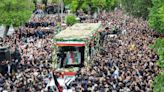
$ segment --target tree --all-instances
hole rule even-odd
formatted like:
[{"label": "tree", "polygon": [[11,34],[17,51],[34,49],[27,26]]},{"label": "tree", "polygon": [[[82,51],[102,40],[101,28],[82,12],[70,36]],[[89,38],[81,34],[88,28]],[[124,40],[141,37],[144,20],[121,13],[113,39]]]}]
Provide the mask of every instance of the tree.
[{"label": "tree", "polygon": [[36,7],[37,3],[37,0],[33,0],[33,2],[35,5]]},{"label": "tree", "polygon": [[164,34],[164,0],[152,0],[153,4],[153,6],[150,11],[149,18],[149,20],[148,20],[151,27],[157,31]]},{"label": "tree", "polygon": [[142,17],[143,19],[147,19],[149,12],[149,8],[153,7],[152,6],[152,1],[150,0],[121,0],[122,8],[127,12],[132,15],[136,17]]},{"label": "tree", "polygon": [[106,4],[106,0],[91,0],[92,6],[93,7],[99,9],[104,9],[104,8]]},{"label": "tree", "polygon": [[76,12],[78,7],[79,7],[78,4],[79,6],[81,2],[80,2],[77,0],[72,0],[70,6],[71,13],[72,12]]},{"label": "tree", "polygon": [[163,92],[164,90],[164,72],[161,72],[158,76],[154,78],[153,85],[153,92]]},{"label": "tree", "polygon": [[118,4],[118,0],[71,0],[70,5],[70,10],[73,12],[75,12],[79,9],[83,9],[85,11],[95,12],[96,11],[99,9],[100,10],[110,10],[114,9],[117,5]]},{"label": "tree", "polygon": [[1,0],[0,5],[0,24],[5,24],[6,26],[6,30],[8,30],[10,25],[17,26],[19,26],[23,24],[29,19],[31,15],[33,10],[34,10],[34,5],[31,0]]},{"label": "tree", "polygon": [[157,65],[161,68],[164,69],[164,38],[159,38],[157,39],[156,39],[155,43],[149,46],[151,47],[151,48],[155,50],[159,58],[157,61]]},{"label": "tree", "polygon": [[118,7],[121,1],[122,0],[106,0],[105,10],[110,11],[110,10],[114,10],[115,7]]},{"label": "tree", "polygon": [[76,20],[76,16],[72,15],[68,15],[64,18],[66,18],[66,24],[70,26],[71,26],[79,21]]}]

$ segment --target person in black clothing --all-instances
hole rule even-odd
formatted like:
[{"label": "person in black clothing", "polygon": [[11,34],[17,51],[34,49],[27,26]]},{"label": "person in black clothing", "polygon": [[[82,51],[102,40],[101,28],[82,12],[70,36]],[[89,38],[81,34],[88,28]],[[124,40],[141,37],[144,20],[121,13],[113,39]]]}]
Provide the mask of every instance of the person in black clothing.
[{"label": "person in black clothing", "polygon": [[64,67],[63,66],[64,60],[66,56],[67,55],[63,52],[65,51],[61,51],[58,55],[60,64],[60,68]]},{"label": "person in black clothing", "polygon": [[100,43],[101,47],[104,41],[105,36],[108,34],[106,31],[102,31],[101,33],[100,31]]}]

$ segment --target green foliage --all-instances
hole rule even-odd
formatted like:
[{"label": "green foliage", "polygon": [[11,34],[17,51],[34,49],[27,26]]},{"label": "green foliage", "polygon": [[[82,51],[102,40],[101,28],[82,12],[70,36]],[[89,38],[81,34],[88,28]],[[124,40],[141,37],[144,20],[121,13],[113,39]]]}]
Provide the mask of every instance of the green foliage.
[{"label": "green foliage", "polygon": [[152,0],[153,4],[153,6],[150,11],[149,18],[149,20],[148,20],[151,27],[157,31],[161,33],[164,33],[164,0]]},{"label": "green foliage", "polygon": [[[87,11],[87,10],[89,6],[89,2],[91,1],[85,0],[71,0],[71,2],[69,2],[71,12],[75,12],[80,9],[85,10],[83,11]],[[68,1],[67,2],[68,4]]]},{"label": "green foliage", "polygon": [[110,11],[110,10],[114,10],[115,7],[119,6],[120,0],[106,0],[105,10]]},{"label": "green foliage", "polygon": [[29,19],[31,15],[33,10],[34,10],[34,6],[32,2],[33,1],[27,0],[1,0],[0,3],[0,24],[3,24],[8,25],[8,26],[12,24],[14,26],[18,26],[24,23]]},{"label": "green foliage", "polygon": [[32,0],[35,5],[37,2],[37,0]]},{"label": "green foliage", "polygon": [[[60,2],[57,0],[52,0],[51,3],[54,4],[58,4]],[[50,2],[49,0],[48,2]]]},{"label": "green foliage", "polygon": [[145,19],[147,19],[149,12],[149,8],[153,7],[152,6],[152,1],[150,0],[121,0],[122,7],[126,10],[124,11],[126,11],[130,14],[136,17],[141,17]]},{"label": "green foliage", "polygon": [[88,2],[81,2],[81,4],[78,8],[78,9],[82,8],[81,9],[85,11],[85,12],[89,10],[89,6]]},{"label": "green foliage", "polygon": [[98,10],[98,9],[103,10],[110,10],[114,9],[117,5],[119,0],[71,0],[69,3],[68,1],[63,3],[67,3],[68,5],[68,2],[70,6],[70,10],[73,12],[76,12],[77,10],[82,9],[85,11],[89,11],[94,12]]},{"label": "green foliage", "polygon": [[97,8],[104,9],[106,5],[106,0],[91,0],[92,6],[93,7]]},{"label": "green foliage", "polygon": [[156,77],[155,78],[153,82],[153,92],[164,92],[164,72],[162,72]]},{"label": "green foliage", "polygon": [[78,1],[76,0],[72,0],[70,5],[70,9],[72,12],[76,12],[78,5]]},{"label": "green foliage", "polygon": [[76,16],[72,15],[68,15],[67,17],[66,15],[66,24],[70,26],[78,22],[76,19]]},{"label": "green foliage", "polygon": [[91,0],[91,4],[92,6],[90,7],[95,8],[97,8],[93,10],[96,10],[98,9],[103,10],[108,10],[106,11],[112,10],[116,7],[118,6],[119,0]]},{"label": "green foliage", "polygon": [[164,47],[164,39],[161,39],[160,38],[156,39],[156,41],[152,46],[151,44],[151,48],[156,49],[156,50],[160,48]]},{"label": "green foliage", "polygon": [[163,39],[161,38],[162,39],[157,39],[155,43],[152,45],[149,46],[154,49],[155,49],[157,54],[158,54],[159,58],[157,62],[157,65],[164,69],[164,37]]},{"label": "green foliage", "polygon": [[69,5],[70,4],[72,0],[63,0],[63,1],[65,5]]}]

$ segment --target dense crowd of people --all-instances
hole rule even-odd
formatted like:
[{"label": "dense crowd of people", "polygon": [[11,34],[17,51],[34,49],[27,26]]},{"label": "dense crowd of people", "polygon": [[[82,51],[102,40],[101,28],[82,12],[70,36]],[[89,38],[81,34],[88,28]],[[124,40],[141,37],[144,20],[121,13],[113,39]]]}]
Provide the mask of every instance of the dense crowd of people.
[{"label": "dense crowd of people", "polygon": [[153,50],[149,49],[149,45],[154,42],[155,37],[156,33],[149,28],[147,22],[140,19],[134,18],[130,16],[125,15],[121,10],[116,10],[115,12],[109,13],[104,13],[100,14],[97,19],[87,20],[83,21],[86,22],[96,22],[101,21],[104,27],[105,27],[103,31],[101,33],[101,41],[102,39],[101,49],[99,53],[98,51],[92,60],[91,61],[91,65],[88,67],[81,68],[77,75],[76,79],[72,84],[73,89],[77,92],[132,92],[152,92],[152,83],[153,79],[159,72],[160,71],[155,62],[158,58],[158,57],[154,52]]},{"label": "dense crowd of people", "polygon": [[[90,22],[95,23],[101,21],[104,29],[101,33],[100,42],[101,48],[100,52],[96,52],[96,55],[92,58],[90,66],[82,68],[77,73],[75,81],[71,83],[73,89],[77,92],[139,92],[137,91],[146,92],[152,92],[152,83],[153,79],[160,71],[155,62],[158,58],[158,57],[153,50],[149,49],[148,45],[154,42],[156,33],[151,29],[148,26],[147,22],[140,19],[134,18],[125,14],[120,10],[116,10],[116,11],[108,13],[104,12],[100,14],[95,18],[91,19],[85,19],[80,22]],[[52,70],[51,66],[52,60],[52,48],[53,42],[51,39],[54,33],[54,27],[56,26],[57,16],[47,16],[42,18],[38,18],[34,15],[29,22],[25,24],[25,27],[17,29],[13,35],[5,37],[4,39],[1,39],[2,44],[6,46],[10,46],[11,50],[11,61],[7,60],[3,61],[2,65],[8,65],[4,69],[7,73],[0,73],[0,92],[3,90],[6,90],[10,92],[41,92],[45,91],[46,86],[52,78]],[[46,92],[53,92],[47,88]]]},{"label": "dense crowd of people", "polygon": [[[51,77],[52,79],[51,67],[52,59],[51,61],[52,53],[52,46],[53,44],[52,39],[54,32],[54,25],[48,27],[41,27],[41,26],[34,28],[22,27],[16,30],[15,31],[13,35],[5,37],[2,41],[1,41],[4,46],[10,46],[11,51],[11,61],[7,60],[3,61],[2,60],[4,67],[3,71],[7,71],[5,72],[0,74],[0,92],[6,90],[9,92],[40,92],[44,90],[45,90],[47,84],[50,80]],[[53,20],[55,18],[51,17],[52,18],[48,17],[49,20]],[[38,19],[35,19],[32,21],[39,22],[41,21],[35,21]],[[46,17],[45,20],[47,20],[48,21]]]},{"label": "dense crowd of people", "polygon": [[33,15],[29,21],[30,22],[25,23],[25,26],[29,28],[33,28],[44,27],[49,27],[54,26],[52,27],[56,26],[58,21],[59,21],[59,17],[56,15],[45,15],[42,17],[38,17],[38,15]]}]

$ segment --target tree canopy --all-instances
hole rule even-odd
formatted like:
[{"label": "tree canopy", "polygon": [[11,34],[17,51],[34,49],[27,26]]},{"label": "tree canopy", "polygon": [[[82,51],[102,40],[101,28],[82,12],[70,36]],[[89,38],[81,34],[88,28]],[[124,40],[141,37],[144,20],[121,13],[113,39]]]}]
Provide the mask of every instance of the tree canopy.
[{"label": "tree canopy", "polygon": [[22,24],[27,21],[30,17],[32,13],[32,12],[34,9],[34,5],[31,0],[1,0],[0,3],[0,24],[4,24],[8,26],[12,24],[14,26],[18,26]]},{"label": "tree canopy", "polygon": [[65,4],[69,4],[70,8],[71,11],[74,12],[75,12],[79,9],[84,9],[82,10],[87,11],[91,10],[93,12],[99,10],[97,9],[103,10],[101,9],[105,10],[109,10],[114,9],[115,5],[116,7],[118,3],[116,3],[120,0],[74,0],[68,1],[64,0],[64,1]]},{"label": "tree canopy", "polygon": [[152,1],[150,0],[121,0],[121,3],[124,10],[130,14],[136,17],[141,17],[145,19],[147,19],[149,12],[149,8],[153,7],[152,6]]},{"label": "tree canopy", "polygon": [[152,6],[149,16],[149,20],[148,20],[151,27],[157,31],[163,33],[164,33],[164,0],[152,0],[153,4],[153,8]]},{"label": "tree canopy", "polygon": [[149,46],[153,49],[154,49],[159,57],[158,62],[157,60],[157,65],[163,69],[164,69],[164,39],[160,38],[156,39],[155,43]]},{"label": "tree canopy", "polygon": [[164,83],[164,72],[161,72],[158,76],[154,78],[153,85],[153,92],[163,92],[164,90],[164,85],[163,87]]}]

